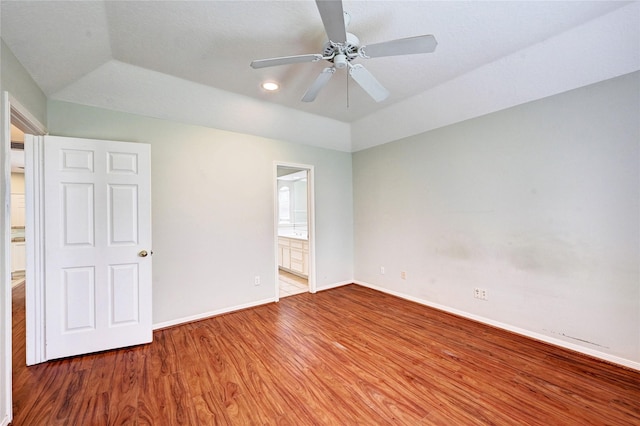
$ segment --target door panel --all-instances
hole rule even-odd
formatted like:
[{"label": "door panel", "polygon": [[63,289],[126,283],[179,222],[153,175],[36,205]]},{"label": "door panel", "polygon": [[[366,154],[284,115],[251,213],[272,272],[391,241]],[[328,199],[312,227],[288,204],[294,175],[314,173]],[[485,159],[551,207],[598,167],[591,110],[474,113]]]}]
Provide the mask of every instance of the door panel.
[{"label": "door panel", "polygon": [[111,265],[109,268],[110,291],[111,297],[110,301],[111,305],[111,326],[134,324],[139,321],[138,297],[139,291],[139,281],[138,283],[139,272],[137,264],[130,264],[126,265]]},{"label": "door panel", "polygon": [[112,246],[125,245],[134,245],[138,243],[138,216],[137,207],[138,193],[136,185],[109,185],[109,202],[107,211],[108,215],[109,237],[109,244]]},{"label": "door panel", "polygon": [[151,258],[137,256],[142,250],[151,252],[150,177],[150,151],[148,145],[142,144],[46,136],[44,140],[45,283],[46,359],[52,359],[150,342],[152,338],[151,321]]},{"label": "door panel", "polygon": [[76,183],[62,183],[60,187],[62,199],[62,211],[63,226],[59,229],[64,233],[63,243],[63,247],[79,246],[94,247],[94,225],[95,221],[94,206],[94,187],[92,184]]},{"label": "door panel", "polygon": [[64,333],[70,333],[95,329],[95,271],[94,267],[78,267],[76,268],[66,268],[62,270],[63,278],[63,300],[65,304],[63,313],[65,321],[63,326],[64,328]]}]

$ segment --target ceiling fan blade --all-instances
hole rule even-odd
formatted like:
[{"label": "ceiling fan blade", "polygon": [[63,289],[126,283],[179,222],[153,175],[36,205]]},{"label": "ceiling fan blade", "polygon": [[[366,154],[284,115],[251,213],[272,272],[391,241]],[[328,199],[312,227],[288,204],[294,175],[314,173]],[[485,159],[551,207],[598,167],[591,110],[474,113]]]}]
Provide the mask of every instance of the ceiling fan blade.
[{"label": "ceiling fan blade", "polygon": [[387,89],[383,87],[369,71],[360,64],[350,66],[349,73],[354,80],[377,102],[380,102],[386,99],[389,95]]},{"label": "ceiling fan blade", "polygon": [[347,38],[345,26],[344,13],[341,0],[315,0],[327,35],[329,40],[335,43],[345,43]]},{"label": "ceiling fan blade", "polygon": [[312,84],[307,90],[302,99],[303,102],[310,102],[314,101],[320,91],[329,81],[335,72],[336,71],[335,67],[328,67],[323,70]]},{"label": "ceiling fan blade", "polygon": [[431,53],[436,49],[437,41],[433,35],[423,35],[419,36],[393,40],[364,46],[361,46],[359,50],[360,55],[366,58],[384,57],[389,56],[424,53]]},{"label": "ceiling fan blade", "polygon": [[323,56],[319,54],[308,54],[304,55],[300,55],[274,58],[257,60],[252,61],[250,65],[253,69],[268,67],[291,64],[297,63],[314,62],[318,61],[323,59]]}]

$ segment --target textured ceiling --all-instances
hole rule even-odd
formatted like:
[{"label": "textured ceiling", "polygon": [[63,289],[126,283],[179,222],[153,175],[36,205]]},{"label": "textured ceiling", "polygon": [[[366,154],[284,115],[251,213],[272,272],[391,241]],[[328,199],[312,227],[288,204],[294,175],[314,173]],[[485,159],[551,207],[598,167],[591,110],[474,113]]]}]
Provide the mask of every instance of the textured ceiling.
[{"label": "textured ceiling", "polygon": [[[343,1],[344,9],[352,15],[348,31],[358,36],[363,45],[422,34],[434,34],[439,43],[435,53],[356,60],[366,66],[391,93],[387,100],[377,104],[340,70],[313,103],[301,103],[300,98],[327,62],[300,64],[254,70],[248,66],[255,59],[320,52],[325,39],[323,25],[314,1],[15,1],[2,0],[1,5],[1,37],[49,98],[91,103],[89,99],[95,92],[110,93],[127,92],[127,87],[146,85],[159,74],[173,76],[170,90],[179,94],[181,84],[198,84],[348,123],[361,119],[500,59],[533,46],[626,5],[631,2],[605,1],[469,1]],[[277,93],[266,93],[258,86],[265,79],[279,81],[282,87]],[[117,110],[120,99],[113,95],[103,102]]]}]

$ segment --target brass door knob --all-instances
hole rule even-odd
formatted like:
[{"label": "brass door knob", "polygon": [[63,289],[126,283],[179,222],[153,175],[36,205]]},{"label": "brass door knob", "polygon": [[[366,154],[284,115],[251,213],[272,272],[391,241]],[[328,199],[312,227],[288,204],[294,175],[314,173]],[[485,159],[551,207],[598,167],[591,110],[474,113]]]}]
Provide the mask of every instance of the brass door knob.
[{"label": "brass door knob", "polygon": [[138,253],[138,256],[143,257],[147,257],[148,253],[146,250],[143,250]]}]

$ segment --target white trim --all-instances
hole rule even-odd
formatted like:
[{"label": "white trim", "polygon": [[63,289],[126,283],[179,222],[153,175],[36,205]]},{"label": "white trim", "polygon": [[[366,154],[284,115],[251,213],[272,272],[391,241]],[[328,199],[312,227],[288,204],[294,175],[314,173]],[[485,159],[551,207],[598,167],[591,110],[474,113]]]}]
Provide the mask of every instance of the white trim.
[{"label": "white trim", "polygon": [[316,278],[316,240],[315,217],[315,170],[313,165],[308,170],[308,188],[307,192],[308,202],[308,220],[309,218],[308,229],[309,249],[308,282],[309,288],[311,293],[316,293],[317,289]]},{"label": "white trim", "polygon": [[15,280],[15,282],[13,278],[12,277],[12,282],[11,286],[12,290],[19,285],[24,283],[24,280]]},{"label": "white trim", "polygon": [[2,377],[2,396],[0,416],[3,420],[3,424],[8,424],[12,419],[12,326],[11,293],[10,252],[10,192],[11,188],[10,167],[10,105],[8,92],[4,91],[2,95],[2,116],[0,120],[1,141],[0,152],[2,156],[2,164],[0,170],[4,184],[0,191],[3,195],[2,200],[2,210],[0,214],[0,235],[2,235],[2,255],[0,267],[0,274],[2,278],[0,289],[2,293],[2,307],[2,323],[0,331],[1,346],[3,347],[3,352],[0,356],[0,377]]},{"label": "white trim", "polygon": [[309,247],[308,272],[308,284],[310,293],[316,293],[316,257],[315,242],[316,238],[315,231],[315,173],[313,165],[294,163],[279,161],[274,161],[273,166],[273,200],[274,226],[273,230],[274,234],[274,256],[275,298],[276,303],[280,300],[279,293],[278,251],[278,194],[277,173],[278,167],[294,168],[308,171],[307,188],[308,210],[308,243]]},{"label": "white trim", "polygon": [[44,328],[45,324],[44,301],[45,284],[44,279],[44,218],[43,205],[44,187],[42,174],[43,168],[43,137],[39,136],[25,135],[25,199],[26,203],[25,240],[29,242],[26,246],[26,279],[29,284],[25,286],[26,312],[26,362],[28,366],[47,361],[45,351],[46,345]]},{"label": "white trim", "polygon": [[220,315],[234,312],[275,302],[274,298],[271,298],[249,303],[212,311],[168,321],[163,322],[152,325],[152,329],[155,330],[171,327],[183,324],[202,320]]},{"label": "white trim", "polygon": [[10,122],[20,128],[23,132],[41,135],[46,133],[46,127],[21,104],[10,94],[8,94],[11,112],[10,118]]},{"label": "white trim", "polygon": [[357,283],[353,280],[346,280],[348,281],[343,281],[326,285],[321,287],[322,288],[317,288],[317,291],[323,291],[341,287],[352,284],[356,284]]},{"label": "white trim", "polygon": [[356,280],[354,283],[362,286],[430,307],[462,317],[482,323],[540,341],[594,357],[604,361],[616,364],[632,369],[640,371],[640,363],[634,361],[608,354],[547,336],[542,334],[517,327],[470,313],[427,301],[413,296],[391,290],[361,281]]},{"label": "white trim", "polygon": [[279,282],[279,241],[278,237],[279,215],[279,197],[277,176],[278,162],[274,161],[273,166],[273,172],[272,181],[274,186],[273,189],[273,223],[274,235],[273,239],[274,251],[274,260],[273,264],[274,272],[274,288],[275,294],[274,301],[278,303],[280,299]]}]

